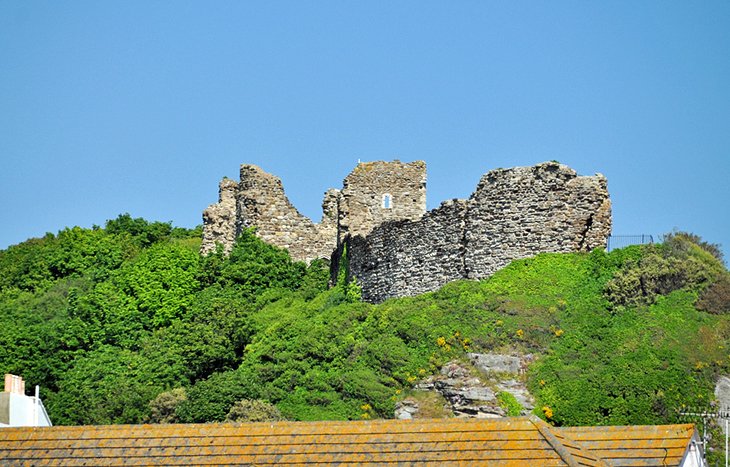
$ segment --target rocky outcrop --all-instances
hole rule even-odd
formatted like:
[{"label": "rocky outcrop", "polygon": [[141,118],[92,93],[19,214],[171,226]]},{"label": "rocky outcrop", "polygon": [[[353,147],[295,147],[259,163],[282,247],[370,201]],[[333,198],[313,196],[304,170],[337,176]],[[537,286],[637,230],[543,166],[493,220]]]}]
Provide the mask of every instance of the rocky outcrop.
[{"label": "rocky outcrop", "polygon": [[730,377],[726,376],[720,376],[717,381],[715,388],[715,397],[717,400],[720,407],[720,410],[730,412]]},{"label": "rocky outcrop", "polygon": [[526,369],[523,361],[520,357],[498,354],[489,354],[469,353],[468,356],[471,362],[477,369],[486,374],[495,373],[505,373],[518,374],[523,373]]},{"label": "rocky outcrop", "polygon": [[725,420],[730,418],[730,377],[726,376],[720,376],[716,383],[714,394],[717,401],[720,415],[717,420],[718,424],[724,433],[725,430]]},{"label": "rocky outcrop", "polygon": [[[534,407],[534,402],[521,377],[532,358],[530,355],[520,357],[496,354],[486,354],[468,353],[470,363],[455,361],[450,362],[443,366],[439,374],[428,378],[414,386],[414,391],[434,391],[439,393],[447,403],[454,416],[474,418],[492,418],[508,416],[507,410],[498,397],[500,393],[510,394],[521,406],[523,415],[528,414]],[[395,417],[403,419],[418,418],[421,408],[415,398],[407,398],[396,404]]]}]

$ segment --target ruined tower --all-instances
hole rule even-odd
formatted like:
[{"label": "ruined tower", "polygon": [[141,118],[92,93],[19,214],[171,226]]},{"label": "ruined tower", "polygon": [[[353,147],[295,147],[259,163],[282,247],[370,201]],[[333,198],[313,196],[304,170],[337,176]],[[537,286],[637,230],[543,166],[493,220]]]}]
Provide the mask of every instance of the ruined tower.
[{"label": "ruined tower", "polygon": [[237,236],[236,196],[238,189],[238,183],[225,177],[219,184],[219,198],[218,203],[211,205],[203,213],[203,233],[201,247],[201,254],[206,255],[216,250],[216,243],[220,243],[223,247],[226,254],[229,254]]},{"label": "ruined tower", "polygon": [[281,180],[254,165],[244,164],[240,166],[240,183],[226,178],[219,184],[219,202],[208,207],[203,214],[204,225],[201,255],[215,251],[217,242],[222,245],[226,253],[230,252],[236,237],[245,228],[256,227],[256,235],[268,243],[288,249],[293,260],[308,262],[318,258],[329,259],[337,244],[348,235],[366,235],[375,227],[388,220],[419,219],[426,211],[426,166],[422,160],[409,163],[377,161],[358,164],[345,179],[341,190],[330,189],[325,193],[322,205],[323,214],[320,222],[316,223],[299,213],[286,196]]},{"label": "ruined tower", "polygon": [[339,215],[338,238],[340,242],[348,235],[366,235],[379,225],[387,221],[408,219],[413,220],[420,219],[426,211],[426,164],[422,161],[403,163],[397,160],[390,162],[381,161],[360,163],[344,180],[339,199]]}]

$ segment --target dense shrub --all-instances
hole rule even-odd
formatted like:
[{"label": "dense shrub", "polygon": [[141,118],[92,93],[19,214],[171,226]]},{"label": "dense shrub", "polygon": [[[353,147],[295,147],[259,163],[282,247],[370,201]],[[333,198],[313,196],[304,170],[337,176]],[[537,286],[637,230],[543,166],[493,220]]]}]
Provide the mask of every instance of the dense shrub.
[{"label": "dense shrub", "polygon": [[723,314],[730,313],[730,274],[724,273],[710,286],[701,294],[697,303],[697,308],[704,311],[715,314]]},{"label": "dense shrub", "polygon": [[[325,262],[293,263],[287,252],[261,242],[251,230],[243,232],[228,258],[220,250],[203,258],[198,255],[199,233],[122,215],[102,229],[70,229],[0,251],[0,370],[23,375],[30,385],[41,383],[53,423],[211,422],[265,411],[241,407],[242,401],[253,401],[292,420],[390,418],[395,404],[417,381],[439,370],[444,363],[471,351],[496,351],[537,354],[526,378],[543,416],[556,424],[664,423],[674,420],[676,406],[701,404],[711,399],[714,379],[730,370],[730,319],[727,314],[728,274],[713,249],[691,234],[673,234],[663,245],[635,246],[606,253],[545,254],[514,262],[485,281],[457,281],[431,293],[371,305],[360,302],[356,278],[342,277],[328,290],[329,272]],[[520,410],[508,396],[499,398],[511,415]]]},{"label": "dense shrub", "polygon": [[225,421],[230,422],[262,422],[283,420],[283,417],[277,407],[266,401],[258,400],[249,400],[245,399],[234,403],[227,415]]},{"label": "dense shrub", "polygon": [[713,256],[719,263],[723,263],[724,257],[720,245],[711,243],[705,241],[698,235],[692,233],[679,231],[674,231],[664,236],[663,241],[664,246],[669,250],[670,254],[677,256],[682,256],[693,253],[690,245],[694,245]]},{"label": "dense shrub", "polygon": [[178,423],[179,419],[176,412],[177,408],[183,401],[187,400],[187,394],[184,388],[176,388],[172,390],[160,393],[149,403],[150,411],[149,415],[146,421],[149,423]]},{"label": "dense shrub", "polygon": [[696,235],[679,232],[667,235],[664,243],[658,246],[652,245],[646,246],[641,257],[628,259],[605,286],[606,297],[616,306],[639,306],[652,304],[658,296],[668,294],[676,290],[686,288],[699,292],[717,279],[726,270],[721,260],[722,256],[717,246],[704,242]]}]

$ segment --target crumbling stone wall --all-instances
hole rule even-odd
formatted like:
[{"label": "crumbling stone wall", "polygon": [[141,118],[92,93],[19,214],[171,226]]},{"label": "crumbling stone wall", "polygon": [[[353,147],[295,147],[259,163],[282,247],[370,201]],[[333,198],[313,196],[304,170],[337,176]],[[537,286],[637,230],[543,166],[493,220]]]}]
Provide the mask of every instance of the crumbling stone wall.
[{"label": "crumbling stone wall", "polygon": [[[367,237],[357,236],[348,238],[349,272],[361,286],[364,300],[378,303],[386,298],[410,295],[437,289],[448,282],[466,277],[464,239],[467,202],[463,200],[453,200],[442,203],[440,207],[425,214],[421,220],[391,222],[377,226]],[[339,257],[332,264],[337,265]]]},{"label": "crumbling stone wall", "polygon": [[234,181],[225,177],[219,184],[219,201],[205,209],[203,213],[203,223],[204,227],[203,231],[201,247],[201,254],[206,255],[216,250],[216,243],[221,243],[226,254],[230,253],[237,234],[236,201],[236,195],[238,188],[238,184]]},{"label": "crumbling stone wall", "polygon": [[240,183],[225,178],[220,184],[219,202],[207,208],[203,214],[203,240],[201,246],[201,255],[215,251],[217,242],[222,244],[225,252],[230,253],[236,238],[244,228],[256,227],[256,234],[265,241],[271,244],[288,249],[292,258],[298,261],[310,261],[317,258],[328,258],[336,245],[339,190],[330,190],[325,193],[323,204],[323,216],[320,224],[314,224],[311,220],[299,213],[286,196],[280,179],[266,172],[254,165],[245,164],[240,167]]},{"label": "crumbling stone wall", "polygon": [[299,213],[285,194],[281,180],[254,165],[243,164],[240,170],[240,180],[236,200],[238,233],[245,228],[256,227],[256,235],[268,243],[288,249],[292,258],[301,261],[310,261],[311,259],[327,257],[335,247],[336,219],[336,192],[328,191],[325,195],[323,203],[323,217],[320,224],[315,224],[308,218]]},{"label": "crumbling stone wall", "polygon": [[330,189],[325,193],[322,205],[323,215],[320,223],[316,224],[298,212],[286,196],[280,179],[253,165],[245,164],[240,167],[240,183],[225,179],[221,182],[219,190],[219,202],[206,209],[203,214],[204,225],[201,255],[215,251],[216,243],[222,244],[225,252],[230,252],[236,237],[244,228],[255,227],[257,236],[271,244],[288,249],[293,260],[308,262],[319,257],[329,259],[338,242],[351,232],[365,236],[374,227],[388,220],[420,218],[426,211],[425,187],[426,177],[424,161],[408,163],[379,161],[359,164],[345,179],[342,190]]},{"label": "crumbling stone wall", "polygon": [[348,242],[350,275],[356,277],[363,290],[363,299],[372,302],[379,302],[391,297],[408,296],[434,290],[455,279],[479,279],[487,277],[513,260],[533,256],[542,252],[588,251],[597,247],[605,247],[611,228],[611,213],[606,179],[601,175],[580,178],[572,169],[553,161],[534,166],[495,170],[483,176],[473,195],[467,200],[452,200],[429,212],[421,220],[383,223],[366,236],[351,236]]},{"label": "crumbling stone wall", "polygon": [[482,177],[470,200],[466,220],[466,259],[467,278],[481,278],[489,276],[515,259],[529,257],[541,252],[560,252],[589,251],[597,247],[605,248],[611,229],[611,210],[606,178],[601,175],[579,177],[573,169],[555,162],[549,162],[530,167],[520,167],[492,171]]}]

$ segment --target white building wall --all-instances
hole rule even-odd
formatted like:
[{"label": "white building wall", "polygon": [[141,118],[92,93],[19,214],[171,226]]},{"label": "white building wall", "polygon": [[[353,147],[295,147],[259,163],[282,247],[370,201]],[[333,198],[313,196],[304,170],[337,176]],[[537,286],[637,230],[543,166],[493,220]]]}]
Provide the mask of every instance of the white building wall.
[{"label": "white building wall", "polygon": [[5,426],[51,426],[52,424],[45,409],[40,399],[26,395],[5,392],[0,394],[0,397],[7,398],[8,415],[7,419],[9,424],[0,423],[0,427]]}]

